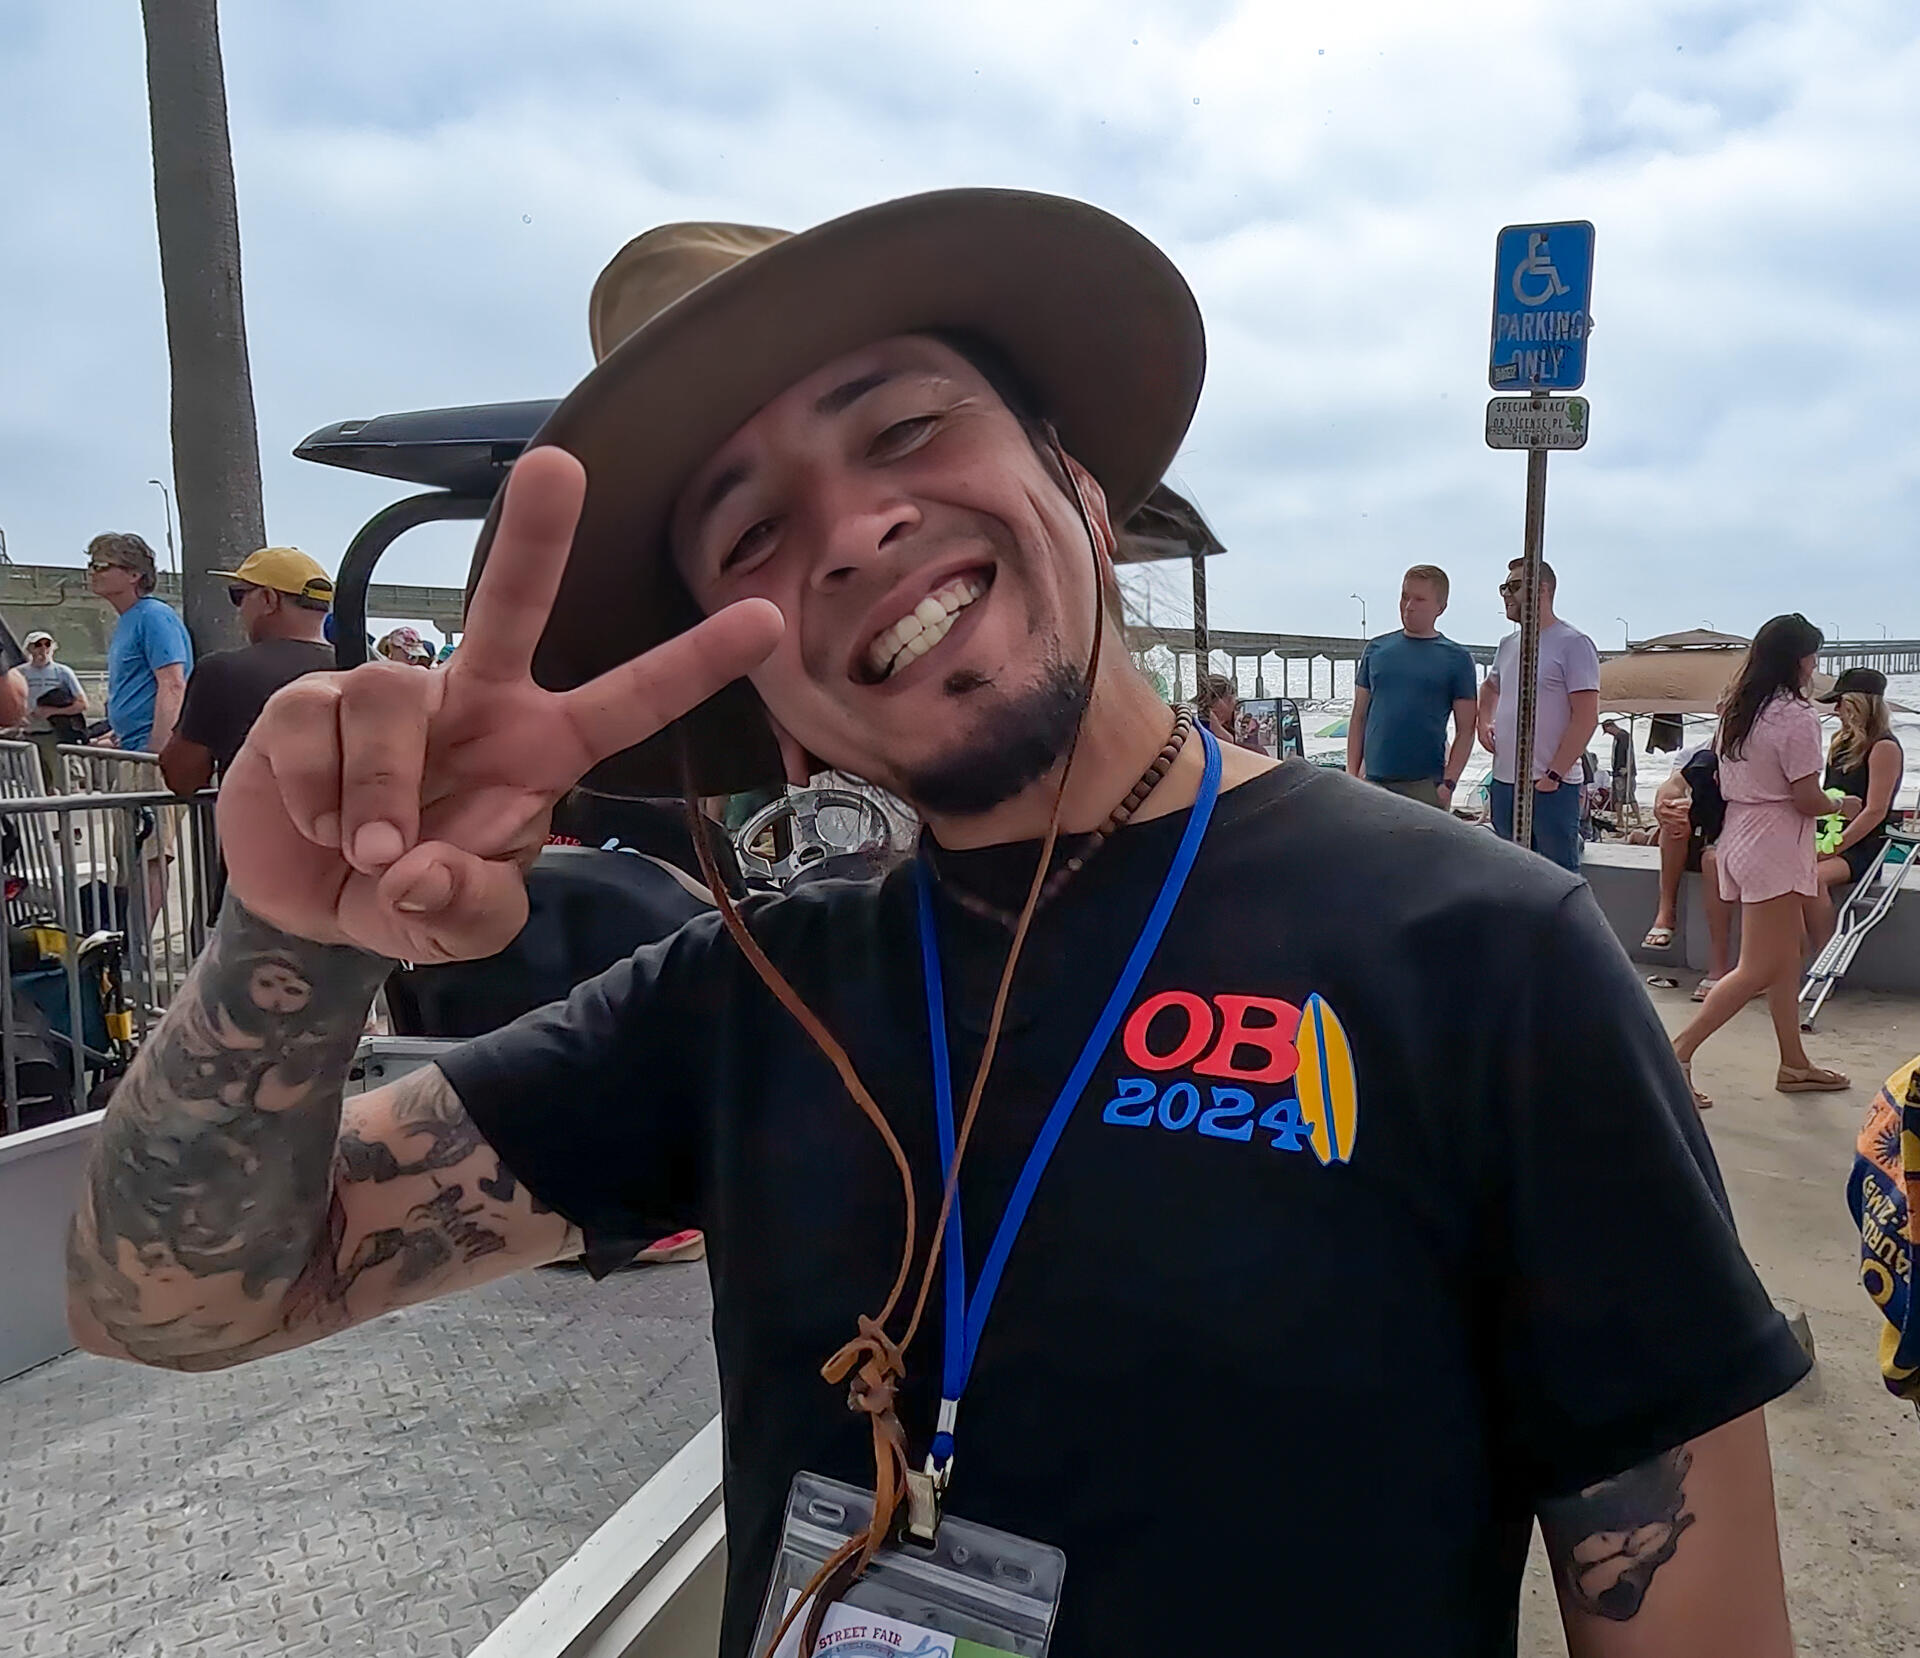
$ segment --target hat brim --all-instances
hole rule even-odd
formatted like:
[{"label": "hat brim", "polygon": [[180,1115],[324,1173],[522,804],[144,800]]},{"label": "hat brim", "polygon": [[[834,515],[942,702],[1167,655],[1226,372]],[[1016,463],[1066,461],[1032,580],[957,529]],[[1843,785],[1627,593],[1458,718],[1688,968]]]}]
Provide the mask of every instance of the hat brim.
[{"label": "hat brim", "polygon": [[[1066,449],[1099,481],[1117,525],[1145,500],[1174,457],[1194,413],[1205,370],[1204,332],[1195,298],[1170,260],[1138,231],[1087,203],[1017,191],[970,189],[928,193],[861,210],[790,238],[713,277],[655,317],[607,356],[559,405],[532,442],[566,448],[587,470],[587,496],[561,587],[534,661],[537,680],[554,689],[578,685],[683,631],[699,619],[668,559],[665,526],[684,481],[738,428],[788,387],[837,357],[884,338],[936,329],[968,329],[997,344],[1028,382]],[[762,705],[748,681],[736,682],[681,720],[698,793],[729,793],[782,781],[781,759]],[[672,728],[598,766],[587,782],[610,794],[665,794],[681,789],[680,734]],[[468,591],[483,568],[499,513],[497,500],[477,543]]]}]

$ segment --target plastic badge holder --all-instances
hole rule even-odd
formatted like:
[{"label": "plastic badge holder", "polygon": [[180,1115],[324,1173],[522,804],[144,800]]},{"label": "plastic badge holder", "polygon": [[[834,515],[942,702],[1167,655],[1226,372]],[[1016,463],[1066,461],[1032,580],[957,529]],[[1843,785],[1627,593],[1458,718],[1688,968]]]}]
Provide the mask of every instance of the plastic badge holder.
[{"label": "plastic badge holder", "polygon": [[[829,1613],[816,1652],[844,1658],[1045,1658],[1066,1568],[1060,1549],[948,1515],[928,1548],[905,1542],[885,1549]],[[792,1484],[777,1561],[752,1649],[755,1658],[763,1658],[781,1620],[828,1555],[870,1523],[872,1492],[802,1471]],[[795,1619],[779,1649],[779,1658],[796,1658],[805,1614]]]}]

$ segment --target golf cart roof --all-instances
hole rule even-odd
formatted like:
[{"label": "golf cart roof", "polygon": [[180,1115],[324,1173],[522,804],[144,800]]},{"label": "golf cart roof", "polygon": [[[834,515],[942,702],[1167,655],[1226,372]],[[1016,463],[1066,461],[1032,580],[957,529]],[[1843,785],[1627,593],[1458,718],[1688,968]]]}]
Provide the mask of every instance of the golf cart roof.
[{"label": "golf cart roof", "polygon": [[[293,450],[295,457],[446,491],[454,495],[486,502],[497,491],[513,461],[521,454],[559,403],[557,398],[421,410],[339,422],[314,431]],[[1218,554],[1226,550],[1191,503],[1163,482],[1129,521],[1116,552],[1117,563],[1139,563]]]},{"label": "golf cart roof", "polygon": [[558,405],[558,398],[413,411],[334,423],[311,434],[292,451],[299,458],[487,500],[499,489],[508,469]]}]

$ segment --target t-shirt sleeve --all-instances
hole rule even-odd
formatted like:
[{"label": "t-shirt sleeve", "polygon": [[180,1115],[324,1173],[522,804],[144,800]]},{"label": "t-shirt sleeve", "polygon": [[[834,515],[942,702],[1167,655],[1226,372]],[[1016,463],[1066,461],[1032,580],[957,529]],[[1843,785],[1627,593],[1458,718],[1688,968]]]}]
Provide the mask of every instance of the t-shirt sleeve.
[{"label": "t-shirt sleeve", "polygon": [[143,609],[141,617],[140,648],[149,667],[155,669],[171,665],[188,665],[191,660],[191,645],[184,625],[170,609],[162,607]]},{"label": "t-shirt sleeve", "polygon": [[1472,657],[1464,648],[1460,648],[1454,660],[1450,693],[1452,700],[1476,700],[1478,691]]},{"label": "t-shirt sleeve", "polygon": [[622,1265],[649,1242],[700,1224],[699,1125],[702,1119],[700,1033],[709,1026],[702,1008],[717,921],[703,917],[578,987],[571,996],[463,1045],[437,1061],[474,1123],[513,1175],[541,1201],[583,1230],[589,1266],[597,1277]]},{"label": "t-shirt sleeve", "polygon": [[220,748],[222,694],[226,683],[226,664],[219,655],[204,660],[188,679],[180,713],[176,726],[176,735],[217,752]]},{"label": "t-shirt sleeve", "polygon": [[1499,1405],[1495,1413],[1522,1486],[1537,1498],[1557,1496],[1623,1471],[1757,1408],[1795,1383],[1810,1368],[1738,1241],[1715,1160],[1664,1030],[1588,889],[1582,886],[1549,913],[1514,985],[1514,1023],[1500,1047],[1508,1057],[1496,1067],[1501,1146],[1493,1174]]},{"label": "t-shirt sleeve", "polygon": [[1809,707],[1783,699],[1778,707],[1779,743],[1783,775],[1790,782],[1820,772],[1824,764],[1818,718]]},{"label": "t-shirt sleeve", "polygon": [[1576,631],[1568,641],[1563,657],[1563,669],[1567,692],[1572,693],[1598,691],[1600,684],[1598,651],[1590,637]]},{"label": "t-shirt sleeve", "polygon": [[66,693],[67,700],[72,701],[77,700],[83,693],[83,689],[77,676],[71,668],[61,664],[55,664],[58,674],[59,688]]},{"label": "t-shirt sleeve", "polygon": [[1373,649],[1372,643],[1368,642],[1364,647],[1355,671],[1354,682],[1356,690],[1364,688],[1371,690],[1371,672],[1370,661]]}]

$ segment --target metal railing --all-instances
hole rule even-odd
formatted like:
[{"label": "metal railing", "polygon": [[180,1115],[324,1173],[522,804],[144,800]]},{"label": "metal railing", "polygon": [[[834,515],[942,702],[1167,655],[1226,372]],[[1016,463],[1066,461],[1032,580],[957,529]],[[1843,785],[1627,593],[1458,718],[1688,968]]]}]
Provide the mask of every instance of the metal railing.
[{"label": "metal railing", "polygon": [[0,954],[0,1074],[4,1080],[5,1132],[85,1110],[98,1085],[118,1075],[179,989],[205,940],[217,907],[222,875],[210,791],[187,801],[156,787],[129,788],[157,774],[149,756],[63,745],[59,758],[77,792],[46,794],[34,745],[0,741],[0,860],[5,866],[8,948]]}]

